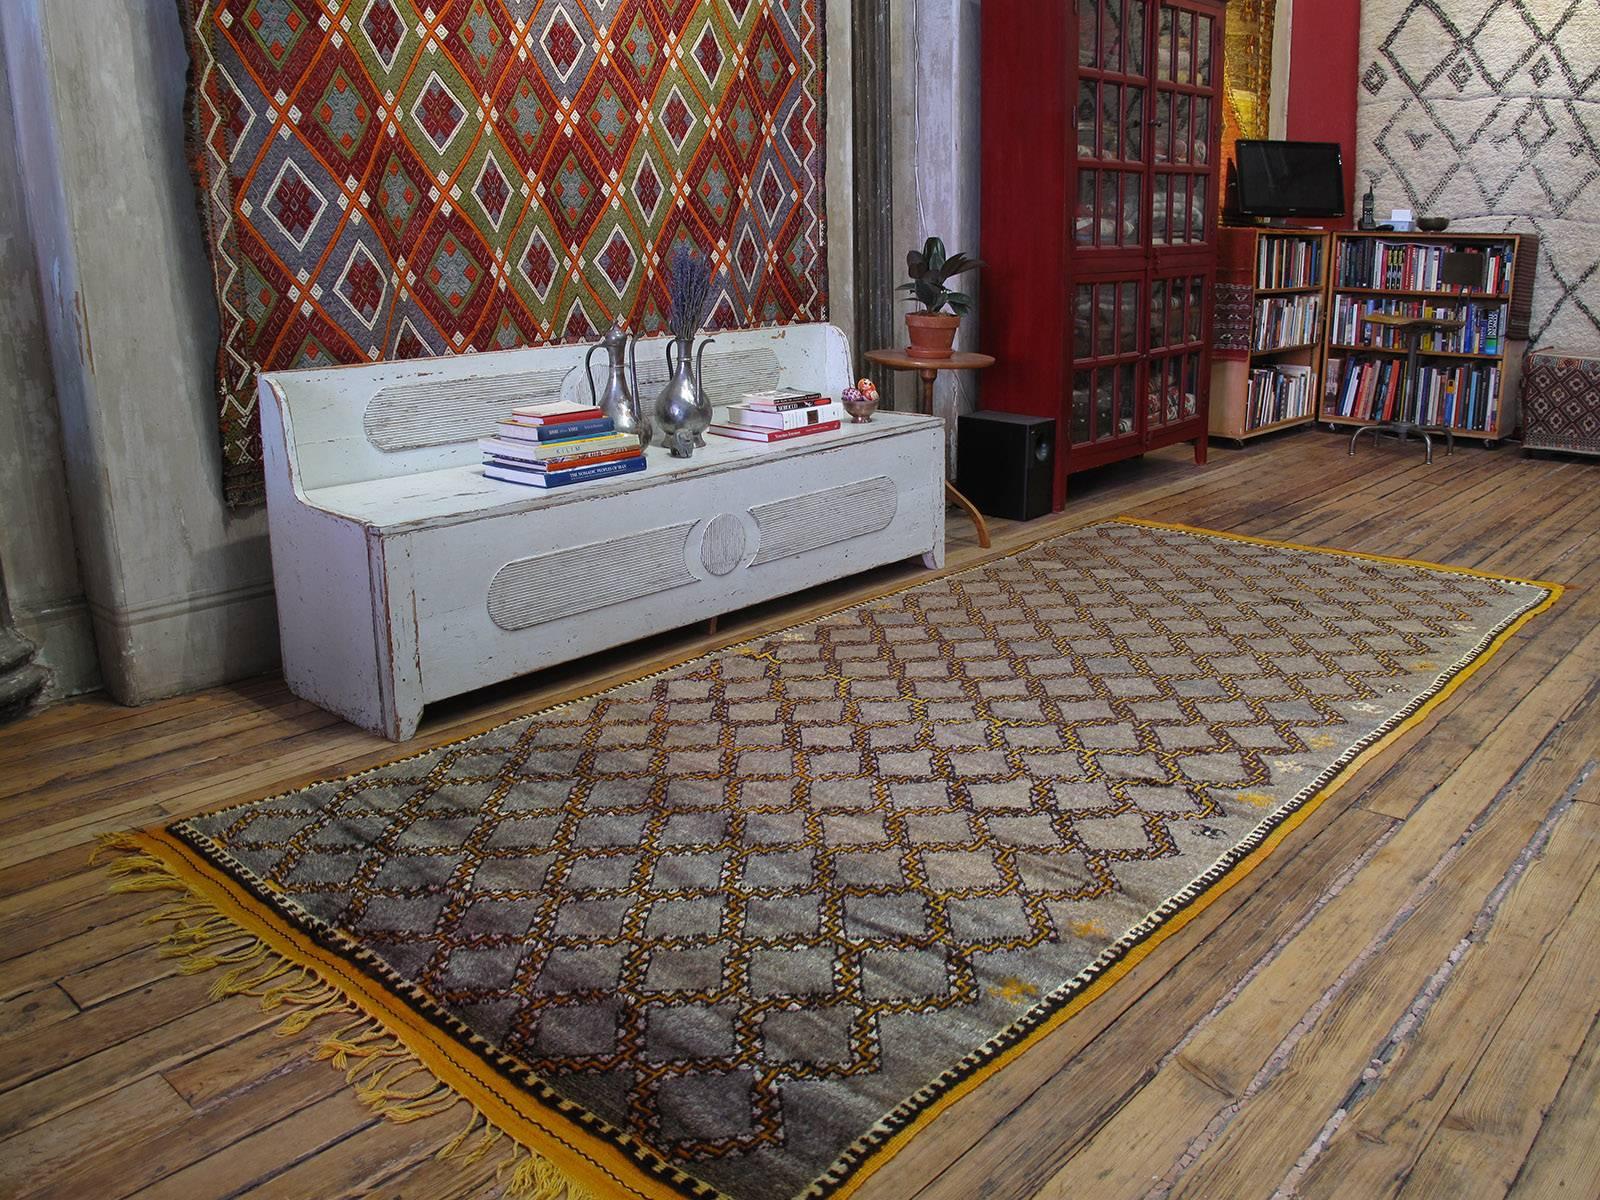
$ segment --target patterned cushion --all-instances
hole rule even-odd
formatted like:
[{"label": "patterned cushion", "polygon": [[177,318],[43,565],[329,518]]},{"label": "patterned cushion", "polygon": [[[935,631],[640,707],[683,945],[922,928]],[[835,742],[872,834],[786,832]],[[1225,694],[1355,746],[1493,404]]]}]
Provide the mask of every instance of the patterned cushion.
[{"label": "patterned cushion", "polygon": [[1554,351],[1538,350],[1529,353],[1525,361],[1522,383],[1522,404],[1525,447],[1600,455],[1600,357],[1582,357]]}]

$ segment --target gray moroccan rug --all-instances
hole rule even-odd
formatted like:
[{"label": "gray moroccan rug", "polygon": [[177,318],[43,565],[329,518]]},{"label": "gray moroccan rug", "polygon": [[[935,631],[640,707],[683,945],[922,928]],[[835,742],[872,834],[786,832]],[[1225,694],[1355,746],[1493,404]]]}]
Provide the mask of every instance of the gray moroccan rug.
[{"label": "gray moroccan rug", "polygon": [[1366,0],[1361,6],[1361,70],[1358,98],[1358,195],[1373,181],[1380,221],[1393,207],[1452,218],[1453,230],[1537,232],[1541,238],[1530,341],[1575,352],[1600,349],[1600,5],[1593,0]]},{"label": "gray moroccan rug", "polygon": [[471,1121],[453,1152],[486,1152],[503,1131],[517,1146],[508,1182],[525,1195],[797,1197],[847,1195],[940,1111],[1085,1003],[1268,852],[1359,760],[1436,702],[1560,590],[1549,585],[1134,522],[1108,522],[686,663],[389,765],[122,839],[128,886],[182,888],[173,943],[194,969],[228,966],[218,988],[292,1005],[291,1029],[329,1012],[319,1045],[379,1109],[404,1120],[471,1103]]}]

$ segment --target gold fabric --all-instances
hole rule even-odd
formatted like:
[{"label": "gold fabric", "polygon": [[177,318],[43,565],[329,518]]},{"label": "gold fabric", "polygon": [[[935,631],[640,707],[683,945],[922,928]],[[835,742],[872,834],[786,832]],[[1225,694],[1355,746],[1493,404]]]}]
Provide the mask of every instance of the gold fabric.
[{"label": "gold fabric", "polygon": [[[1264,138],[1268,136],[1272,62],[1272,50],[1276,0],[1236,0],[1228,6],[1224,41],[1222,163],[1224,184],[1235,158],[1234,145],[1239,138]],[[1219,186],[1219,195],[1225,203],[1227,190]]]}]

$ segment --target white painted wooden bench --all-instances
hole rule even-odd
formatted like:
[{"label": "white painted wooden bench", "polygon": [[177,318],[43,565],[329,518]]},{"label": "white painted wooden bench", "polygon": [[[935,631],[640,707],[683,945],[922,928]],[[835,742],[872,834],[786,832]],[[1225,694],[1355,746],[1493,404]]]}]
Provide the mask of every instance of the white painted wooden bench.
[{"label": "white painted wooden bench", "polygon": [[[272,554],[285,676],[294,693],[392,740],[414,735],[424,704],[916,554],[931,566],[943,565],[945,432],[939,420],[908,414],[879,413],[872,422],[768,446],[714,437],[688,461],[653,447],[643,473],[548,492],[484,478],[477,442],[513,404],[542,396],[587,397],[582,346],[559,346],[377,365],[263,374],[259,386]],[[835,326],[811,325],[718,334],[705,359],[708,395],[718,404],[778,381],[837,395],[852,377],[846,339]],[[638,347],[642,393],[653,396],[665,374],[660,340]]]}]

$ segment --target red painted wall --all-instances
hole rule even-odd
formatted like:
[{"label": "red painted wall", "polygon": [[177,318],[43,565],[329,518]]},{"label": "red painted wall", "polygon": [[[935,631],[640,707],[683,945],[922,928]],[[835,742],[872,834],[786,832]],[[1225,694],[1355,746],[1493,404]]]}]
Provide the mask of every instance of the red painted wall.
[{"label": "red painted wall", "polygon": [[1351,227],[1359,211],[1356,198],[1366,187],[1357,187],[1356,162],[1356,93],[1359,70],[1360,0],[1296,0],[1292,15],[1286,137],[1292,140],[1333,141],[1341,143]]}]

